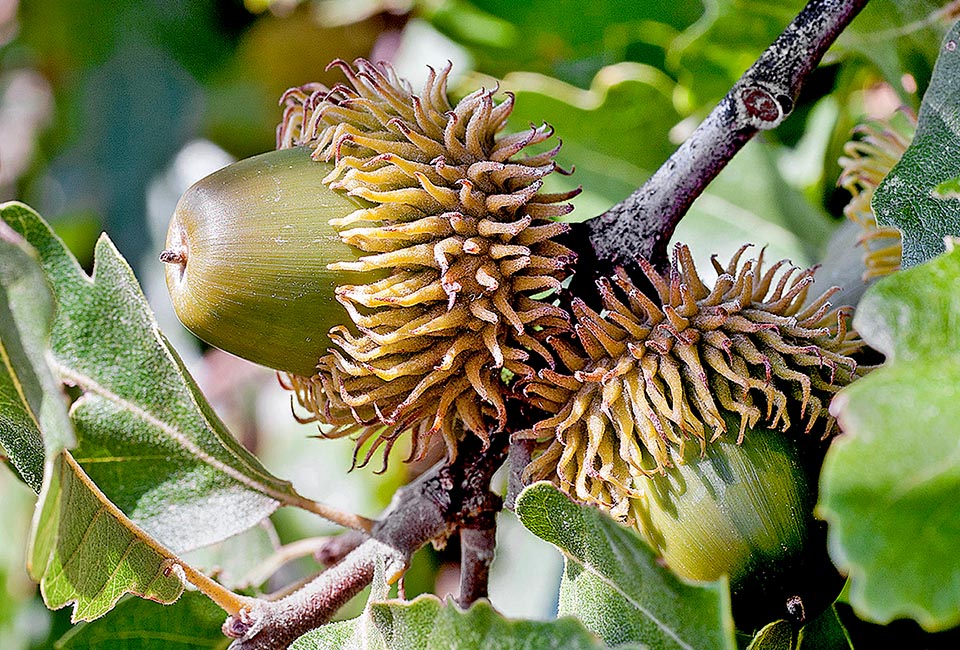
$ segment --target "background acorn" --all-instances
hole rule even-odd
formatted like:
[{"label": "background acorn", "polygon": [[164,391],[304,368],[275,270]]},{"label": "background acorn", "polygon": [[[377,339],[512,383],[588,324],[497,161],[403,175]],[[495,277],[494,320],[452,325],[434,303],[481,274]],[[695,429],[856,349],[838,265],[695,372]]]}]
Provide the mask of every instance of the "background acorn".
[{"label": "background acorn", "polygon": [[452,106],[447,100],[446,82],[450,66],[430,75],[418,96],[387,65],[358,60],[355,68],[338,61],[349,83],[328,88],[316,84],[290,90],[285,97],[286,110],[278,134],[278,147],[310,146],[317,160],[333,162],[334,169],[323,178],[325,185],[371,204],[331,222],[344,242],[368,254],[330,265],[331,270],[382,274],[384,279],[342,284],[336,292],[354,327],[340,326],[330,331],[334,345],[313,376],[291,375],[288,383],[315,420],[341,425],[328,435],[361,432],[358,445],[375,438],[364,462],[381,443],[389,448],[403,431],[413,431],[412,458],[421,457],[432,434],[441,433],[451,458],[464,429],[486,439],[505,424],[510,379],[532,375],[531,354],[541,358],[540,365],[553,363],[543,340],[547,335],[570,328],[566,311],[554,305],[549,294],[559,289],[576,257],[573,252],[556,241],[569,227],[553,219],[570,212],[573,193],[542,193],[542,178],[558,169],[552,158],[560,146],[527,155],[523,152],[549,139],[553,132],[547,125],[499,137],[513,106],[512,95],[496,104],[493,90],[479,89]]},{"label": "background acorn", "polygon": [[814,434],[814,442],[835,432],[835,422],[826,409],[833,394],[864,371],[853,358],[862,343],[847,327],[848,314],[827,304],[832,291],[807,301],[813,274],[779,262],[764,270],[762,257],[741,263],[743,246],[726,268],[713,261],[719,277],[711,289],[700,279],[687,246],[677,245],[669,272],[662,276],[644,261],[639,262],[655,294],[652,300],[623,273],[598,283],[604,309],[602,315],[575,298],[577,341],[551,340],[570,373],[546,369],[524,388],[532,401],[553,414],[517,436],[540,441],[546,449],[526,470],[527,480],[551,479],[575,499],[597,505],[625,523],[632,524],[679,574],[706,581],[728,574],[735,591],[786,566],[804,565],[801,552],[816,528],[812,515],[815,479],[806,473],[817,467],[816,444],[811,446],[812,461],[788,434]]}]

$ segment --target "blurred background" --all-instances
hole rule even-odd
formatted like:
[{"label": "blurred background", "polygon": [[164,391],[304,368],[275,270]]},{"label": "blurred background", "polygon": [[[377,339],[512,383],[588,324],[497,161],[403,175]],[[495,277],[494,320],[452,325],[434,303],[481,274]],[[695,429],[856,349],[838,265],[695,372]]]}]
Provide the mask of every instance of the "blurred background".
[{"label": "blurred background", "polygon": [[[607,0],[117,0],[0,0],[0,201],[16,199],[30,204],[48,219],[89,271],[95,239],[106,231],[134,268],[162,325],[229,426],[278,475],[292,480],[303,494],[373,517],[412,470],[394,462],[382,476],[364,469],[347,474],[353,449],[349,442],[307,440],[316,429],[292,421],[289,400],[271,372],[204,348],[180,327],[170,309],[158,256],[177,197],[192,183],[229,162],[273,148],[282,91],[311,81],[338,82],[338,72],[324,72],[330,60],[363,57],[388,60],[417,88],[430,66],[454,65],[450,91],[456,97],[482,85],[516,93],[518,102],[509,128],[520,130],[547,120],[564,143],[559,162],[576,173],[552,181],[557,189],[583,185],[572,219],[592,218],[631,192],[670,154],[805,3],[795,0]],[[848,195],[836,187],[838,156],[854,125],[865,117],[884,117],[903,104],[917,109],[944,32],[956,15],[958,4],[926,0],[873,0],[811,78],[791,119],[748,146],[698,200],[676,234],[698,251],[701,267],[713,252],[726,258],[746,240],[767,246],[769,255],[803,265],[817,262],[839,224]],[[46,612],[23,568],[23,550],[35,495],[0,467],[0,517],[9,531],[0,548],[0,648],[50,648],[69,627],[69,611]],[[505,513],[491,591],[493,604],[510,616],[552,617],[561,562],[555,551],[524,532]],[[304,513],[280,511],[263,528],[197,555],[197,564],[222,568],[221,579],[242,586],[279,544],[336,531]],[[407,595],[456,588],[456,544],[451,550],[421,552],[407,581]],[[291,581],[317,568],[310,558],[289,565],[282,576]],[[225,645],[214,629],[212,648]]]}]

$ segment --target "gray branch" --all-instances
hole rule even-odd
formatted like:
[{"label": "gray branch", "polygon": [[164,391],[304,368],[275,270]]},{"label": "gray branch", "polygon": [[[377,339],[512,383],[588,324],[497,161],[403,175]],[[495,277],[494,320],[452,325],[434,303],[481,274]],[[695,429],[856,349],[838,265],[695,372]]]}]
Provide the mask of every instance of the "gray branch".
[{"label": "gray branch", "polygon": [[694,132],[641,188],[600,216],[584,223],[593,253],[585,258],[596,263],[596,272],[605,273],[617,265],[632,266],[638,257],[646,258],[662,270],[667,264],[667,247],[674,230],[693,202],[733,157],[758,131],[775,128],[792,112],[802,84],[837,37],[866,4],[868,0],[811,0],[785,30],[745,73]]},{"label": "gray branch", "polygon": [[236,615],[228,617],[223,626],[223,634],[234,639],[230,650],[283,650],[305,633],[329,621],[336,611],[372,581],[378,556],[386,561],[388,577],[405,568],[414,552],[430,541],[441,546],[458,528],[486,528],[500,504],[498,498],[489,491],[490,478],[505,459],[507,434],[492,435],[489,447],[484,447],[477,437],[467,437],[462,444],[454,463],[438,465],[395,493],[392,503],[370,533],[370,538],[345,555],[341,561],[292,594],[275,601],[259,600]]}]

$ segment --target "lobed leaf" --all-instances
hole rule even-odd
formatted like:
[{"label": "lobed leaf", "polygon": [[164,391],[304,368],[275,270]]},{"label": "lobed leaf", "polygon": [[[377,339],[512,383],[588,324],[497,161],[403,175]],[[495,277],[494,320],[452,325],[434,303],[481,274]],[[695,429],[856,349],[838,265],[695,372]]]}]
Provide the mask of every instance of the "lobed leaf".
[{"label": "lobed leaf", "polygon": [[960,48],[960,22],[954,25],[945,38],[928,88],[919,111],[917,131],[912,143],[875,192],[872,204],[879,225],[896,226],[901,231],[903,240],[903,269],[915,266],[943,252],[945,235],[960,235],[960,199],[939,193],[937,189],[942,183],[960,176]]},{"label": "lobed leaf", "polygon": [[177,574],[169,571],[167,560],[173,556],[119,511],[89,478],[67,450],[47,460],[43,487],[35,514],[28,558],[28,569],[31,577],[39,582],[44,602],[53,610],[74,603],[72,621],[92,620],[106,614],[127,592],[163,603],[175,602],[184,589]]},{"label": "lobed leaf", "polygon": [[960,623],[960,563],[956,562],[960,533],[960,333],[960,249],[880,281],[864,295],[853,323],[867,342],[887,355],[887,364],[840,392],[832,407],[845,433],[832,444],[822,469],[819,511],[829,524],[829,548],[835,563],[850,576],[850,601],[859,616],[882,624],[905,615],[914,618],[929,631],[943,630]]},{"label": "lobed leaf", "polygon": [[43,474],[45,441],[52,454],[74,442],[73,429],[67,414],[65,397],[46,356],[54,309],[53,298],[34,250],[16,233],[0,221],[0,443],[20,477],[36,492],[40,492]]},{"label": "lobed leaf", "polygon": [[160,332],[132,271],[106,236],[97,243],[94,276],[88,277],[42,219],[26,205],[11,203],[0,206],[0,217],[37,249],[41,266],[55,294],[57,307],[51,338],[51,356],[61,378],[85,391],[70,411],[82,444],[73,453],[91,479],[126,514],[148,533],[178,553],[225,539],[258,523],[284,502],[303,501],[289,483],[274,477],[230,435],[203,397],[174,350]]},{"label": "lobed leaf", "polygon": [[324,626],[301,637],[291,646],[291,650],[543,650],[559,648],[566,650],[604,650],[604,644],[574,619],[566,618],[548,622],[507,620],[500,615],[485,601],[479,601],[465,611],[451,600],[442,601],[432,595],[423,595],[409,602],[395,601],[370,602],[361,617]]},{"label": "lobed leaf", "polygon": [[121,601],[109,614],[94,623],[85,623],[76,626],[56,643],[56,650],[98,650],[106,648],[120,650],[225,650],[231,641],[221,631],[224,615],[220,608],[200,593],[187,591],[175,604],[165,607],[151,601],[130,598]]},{"label": "lobed leaf", "polygon": [[577,505],[549,483],[537,483],[526,488],[517,499],[516,511],[522,523],[535,534],[558,547],[564,555],[566,562],[560,597],[560,614],[576,616],[609,645],[637,642],[657,649],[735,648],[733,623],[726,579],[698,584],[683,581],[658,563],[654,553],[637,534],[592,507]]}]

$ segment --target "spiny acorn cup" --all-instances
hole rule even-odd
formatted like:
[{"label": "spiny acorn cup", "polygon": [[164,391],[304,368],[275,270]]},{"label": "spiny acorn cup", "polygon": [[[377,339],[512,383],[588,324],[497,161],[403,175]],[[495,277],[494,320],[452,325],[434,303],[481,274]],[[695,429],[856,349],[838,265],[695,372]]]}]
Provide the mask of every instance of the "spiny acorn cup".
[{"label": "spiny acorn cup", "polygon": [[[570,273],[576,254],[558,241],[570,228],[553,218],[569,213],[576,190],[557,194],[542,192],[543,178],[558,168],[553,159],[559,148],[538,146],[551,138],[553,129],[545,125],[514,134],[500,135],[514,104],[512,95],[497,103],[492,90],[480,89],[453,105],[447,99],[446,82],[451,68],[431,72],[419,96],[388,65],[360,60],[352,66],[336,60],[348,83],[328,87],[312,84],[286,92],[284,118],[278,129],[278,149],[309,148],[313,157],[299,171],[314,178],[316,195],[339,194],[344,210],[309,226],[316,229],[316,254],[305,248],[289,263],[302,265],[296,291],[332,293],[340,304],[330,310],[339,321],[318,312],[314,320],[298,315],[287,340],[299,337],[320,345],[304,346],[296,362],[254,350],[270,327],[237,314],[248,308],[248,294],[273,281],[274,267],[260,267],[261,260],[275,260],[280,239],[262,235],[251,242],[239,222],[249,217],[255,230],[298,221],[294,200],[289,213],[276,214],[266,191],[259,203],[218,192],[198,221],[225,212],[237,215],[237,223],[220,235],[245,255],[237,273],[244,276],[223,291],[238,325],[229,337],[208,330],[227,328],[220,314],[185,319],[189,328],[212,317],[217,327],[203,328],[200,335],[220,347],[289,373],[284,380],[310,415],[300,419],[335,425],[322,431],[328,438],[357,434],[357,451],[369,441],[361,466],[382,446],[385,457],[403,433],[412,432],[411,458],[423,458],[436,433],[442,437],[448,458],[455,456],[459,439],[468,431],[486,441],[506,424],[506,402],[514,393],[513,384],[555,361],[544,343],[547,336],[570,330],[570,316],[552,297]],[[265,322],[289,324],[285,311],[277,304],[262,309]],[[304,196],[305,211],[326,199]],[[190,296],[197,310],[208,309],[201,296]],[[165,253],[166,261],[177,263],[176,255]]]},{"label": "spiny acorn cup", "polygon": [[515,435],[541,442],[543,451],[526,470],[527,480],[550,479],[575,499],[595,505],[636,528],[672,569],[690,579],[711,580],[728,574],[734,593],[773,607],[774,612],[738,608],[738,624],[768,623],[767,615],[802,617],[825,603],[816,602],[809,577],[831,575],[818,524],[812,514],[822,441],[837,429],[826,408],[833,394],[865,371],[853,358],[863,344],[847,326],[848,312],[829,308],[829,292],[807,301],[813,274],[780,262],[764,270],[762,257],[742,263],[743,247],[726,268],[713,260],[719,277],[711,289],[700,279],[687,246],[677,245],[670,270],[662,276],[643,260],[639,263],[656,295],[648,297],[622,272],[598,283],[604,309],[602,315],[575,298],[577,341],[556,337],[550,342],[571,372],[546,369],[524,387],[532,402],[554,415]]},{"label": "spiny acorn cup", "polygon": [[871,205],[875,190],[903,156],[915,134],[917,126],[917,117],[909,108],[902,108],[888,119],[867,121],[857,126],[850,141],[843,146],[844,155],[837,161],[843,170],[837,184],[851,193],[851,198],[844,210],[844,214],[863,229],[857,243],[863,248],[864,281],[888,275],[900,269],[902,246],[900,231],[894,226],[879,226]]},{"label": "spiny acorn cup", "polygon": [[385,273],[384,280],[342,285],[337,292],[356,330],[336,326],[330,333],[334,345],[313,377],[291,376],[290,382],[301,403],[320,421],[342,425],[328,435],[343,435],[359,428],[358,447],[373,438],[363,464],[381,444],[387,453],[405,430],[414,434],[410,458],[422,458],[433,435],[440,433],[452,459],[464,429],[484,439],[504,426],[511,379],[532,376],[531,355],[553,362],[542,340],[551,333],[569,330],[569,315],[548,295],[560,288],[576,257],[572,251],[557,241],[569,228],[553,219],[573,210],[567,200],[578,192],[554,194],[542,192],[543,177],[558,169],[553,158],[560,146],[523,155],[551,137],[552,129],[545,125],[514,134],[499,136],[513,107],[512,94],[496,104],[493,90],[480,89],[452,105],[445,90],[449,66],[435,74],[432,69],[419,96],[386,65],[357,60],[354,67],[337,60],[348,82],[328,88],[316,84],[290,90],[285,97],[286,111],[278,133],[278,146],[312,146],[315,159],[333,162],[336,168],[323,179],[329,187],[370,202],[371,206],[332,222],[343,241],[368,253],[355,262],[336,264],[332,269]]}]

